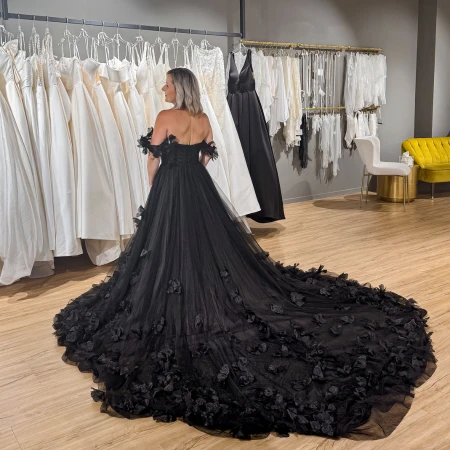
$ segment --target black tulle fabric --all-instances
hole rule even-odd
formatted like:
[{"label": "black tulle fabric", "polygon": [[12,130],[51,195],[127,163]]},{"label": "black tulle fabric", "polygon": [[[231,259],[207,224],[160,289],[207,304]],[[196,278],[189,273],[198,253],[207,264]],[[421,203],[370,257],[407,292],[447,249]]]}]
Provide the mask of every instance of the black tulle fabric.
[{"label": "black tulle fabric", "polygon": [[91,392],[94,400],[102,403],[101,411],[130,418],[150,417],[167,422],[179,419],[212,433],[227,434],[240,438],[262,437],[273,431],[285,436],[292,432],[338,437],[375,438],[388,436],[406,413],[413,397],[413,388],[430,376],[435,366],[424,310],[417,307],[415,303],[380,287],[375,289],[340,276],[330,276],[321,268],[305,271],[273,261],[258,245],[220,195],[207,171],[199,161],[200,152],[216,155],[214,147],[205,143],[189,146],[178,144],[173,137],[157,147],[144,142],[144,148],[163,158],[145,208],[141,208],[136,219],[138,228],[114,271],[106,280],[71,302],[55,316],[54,327],[59,344],[66,347],[64,360],[92,373],[99,386]]}]

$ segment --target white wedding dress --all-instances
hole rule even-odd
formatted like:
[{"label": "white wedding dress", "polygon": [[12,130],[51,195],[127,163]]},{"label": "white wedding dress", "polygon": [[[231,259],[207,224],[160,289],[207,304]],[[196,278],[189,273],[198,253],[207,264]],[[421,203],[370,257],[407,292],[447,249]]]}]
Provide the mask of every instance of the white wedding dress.
[{"label": "white wedding dress", "polygon": [[38,224],[37,245],[37,252],[35,261],[45,262],[49,262],[52,267],[53,255],[49,245],[48,235],[44,203],[39,174],[37,169],[38,165],[36,142],[30,138],[27,117],[21,93],[15,81],[15,74],[19,75],[15,66],[13,54],[17,54],[17,40],[8,42],[7,52],[0,53],[0,71],[2,74],[2,85],[4,92],[5,99],[7,100],[19,132],[20,138],[23,144],[28,157],[29,164],[25,169],[29,172],[29,176],[32,181],[36,200],[36,219]]},{"label": "white wedding dress", "polygon": [[224,61],[222,51],[218,47],[208,50],[195,46],[194,51],[194,58],[200,82],[204,87],[208,96],[220,127],[222,131],[227,157],[228,170],[226,170],[230,192],[230,200],[237,213],[242,217],[260,210],[259,205],[250,176],[237,130],[226,99],[225,80]]},{"label": "white wedding dress", "polygon": [[117,210],[115,201],[113,184],[107,149],[102,127],[94,105],[83,82],[81,63],[77,57],[61,57],[59,67],[62,80],[71,100],[71,132],[74,156],[74,162],[77,198],[77,236],[85,240],[86,248],[92,262],[97,265],[104,265],[117,259],[120,253],[120,243]]},{"label": "white wedding dress", "polygon": [[129,183],[125,168],[126,162],[120,134],[107,96],[98,75],[98,70],[101,64],[90,57],[83,62],[83,74],[86,87],[90,94],[97,111],[106,141],[106,148],[108,153],[109,161],[113,183],[113,188],[118,217],[119,227],[119,232],[122,239],[128,239],[134,233],[133,214],[131,203],[131,197]]},{"label": "white wedding dress", "polygon": [[140,206],[145,204],[146,198],[146,192],[144,188],[143,169],[143,161],[140,150],[137,146],[137,133],[132,115],[127,102],[125,98],[122,86],[130,79],[130,72],[126,66],[122,65],[118,68],[114,68],[106,63],[100,63],[99,72],[101,81],[109,100],[121,138],[126,164],[123,169],[127,174],[131,198],[132,214],[135,216]]},{"label": "white wedding dress", "polygon": [[70,111],[68,101],[61,94],[56,67],[56,62],[53,56],[51,36],[47,35],[44,39],[43,46],[44,51],[42,60],[45,86],[47,90],[49,113],[50,135],[50,168],[52,185],[55,225],[55,256],[59,257],[66,256],[75,256],[82,253],[81,242],[77,235],[76,224],[76,193],[72,147],[68,124]]},{"label": "white wedding dress", "polygon": [[207,166],[207,170],[216,184],[231,204],[231,195],[229,183],[228,164],[228,157],[222,132],[207,94],[201,81],[195,59],[194,57],[192,62],[189,59],[188,49],[184,49],[184,67],[190,69],[198,79],[201,98],[201,102],[204,113],[208,116],[213,134],[213,138],[216,146],[219,157],[214,160],[210,160]]},{"label": "white wedding dress", "polygon": [[0,67],[0,237],[0,285],[8,285],[31,274],[38,252],[38,246],[42,244],[42,232],[29,155],[25,148],[10,108],[4,96],[7,81],[5,77],[4,67]]}]

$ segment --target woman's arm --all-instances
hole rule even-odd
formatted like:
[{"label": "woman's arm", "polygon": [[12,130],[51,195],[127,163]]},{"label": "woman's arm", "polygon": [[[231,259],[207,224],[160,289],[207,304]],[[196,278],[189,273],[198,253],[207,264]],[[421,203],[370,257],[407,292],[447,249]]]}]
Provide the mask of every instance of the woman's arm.
[{"label": "woman's arm", "polygon": [[[160,145],[166,139],[167,135],[167,124],[165,111],[161,111],[158,115],[156,119],[152,137],[151,142],[152,145]],[[160,157],[157,158],[149,151],[147,166],[149,185],[151,188],[160,164]]]}]

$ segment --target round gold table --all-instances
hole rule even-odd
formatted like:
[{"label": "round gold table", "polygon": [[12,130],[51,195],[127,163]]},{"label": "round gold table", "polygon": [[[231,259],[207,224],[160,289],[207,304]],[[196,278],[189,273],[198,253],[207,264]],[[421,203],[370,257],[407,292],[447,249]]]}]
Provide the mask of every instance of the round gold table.
[{"label": "round gold table", "polygon": [[[377,176],[377,194],[382,200],[390,202],[403,202],[403,178],[399,176]],[[417,184],[419,168],[419,165],[414,165],[411,169],[407,182],[408,188],[409,200],[412,201],[417,197]]]}]

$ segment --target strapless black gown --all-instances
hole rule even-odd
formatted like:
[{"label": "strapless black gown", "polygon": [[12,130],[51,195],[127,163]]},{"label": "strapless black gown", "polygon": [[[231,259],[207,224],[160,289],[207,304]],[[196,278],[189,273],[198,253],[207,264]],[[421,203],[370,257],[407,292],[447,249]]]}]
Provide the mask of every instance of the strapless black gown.
[{"label": "strapless black gown", "polygon": [[345,276],[331,277],[321,268],[305,271],[273,261],[258,245],[218,192],[208,172],[198,160],[200,151],[215,155],[214,147],[203,143],[189,146],[176,143],[172,137],[159,146],[150,146],[150,151],[163,158],[145,207],[141,209],[136,232],[111,276],[70,303],[54,317],[54,326],[59,345],[66,346],[64,361],[77,365],[80,371],[92,373],[99,387],[91,392],[94,400],[102,402],[102,411],[130,418],[149,417],[168,422],[179,419],[213,433],[224,432],[240,438],[259,437],[274,430],[283,436],[293,432],[321,435],[378,438],[389,434],[407,412],[413,396],[413,389],[433,372],[435,365],[429,336],[426,330],[426,312],[411,301],[384,289],[361,285]]}]

